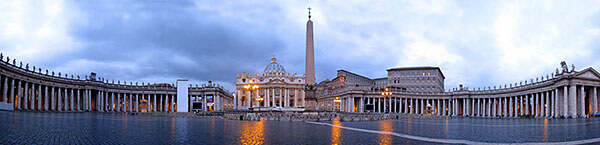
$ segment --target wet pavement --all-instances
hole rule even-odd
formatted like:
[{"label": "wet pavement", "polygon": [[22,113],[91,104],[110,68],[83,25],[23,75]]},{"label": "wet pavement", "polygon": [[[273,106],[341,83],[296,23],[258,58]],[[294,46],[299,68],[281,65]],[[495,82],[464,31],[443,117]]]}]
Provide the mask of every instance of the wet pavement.
[{"label": "wet pavement", "polygon": [[[351,122],[330,121],[322,123],[346,127],[342,128],[303,122],[277,121],[243,121],[225,120],[219,117],[183,118],[134,116],[123,113],[65,113],[0,111],[0,144],[439,144],[444,142],[429,142],[425,139],[413,139],[400,136],[406,135],[443,140],[452,139],[491,143],[560,142],[600,138],[600,118],[582,119],[495,119],[473,118],[449,118],[443,119],[403,118],[399,120],[381,121]],[[392,133],[397,135],[385,134]]]}]

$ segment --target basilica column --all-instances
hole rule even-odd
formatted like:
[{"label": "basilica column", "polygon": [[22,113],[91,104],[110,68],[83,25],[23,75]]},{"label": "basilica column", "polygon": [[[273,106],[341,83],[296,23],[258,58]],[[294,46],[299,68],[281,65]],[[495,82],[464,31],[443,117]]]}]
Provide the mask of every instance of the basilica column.
[{"label": "basilica column", "polygon": [[285,95],[284,93],[285,101],[285,107],[290,107],[290,103],[289,99],[290,101],[289,94],[289,90],[290,89],[286,88],[284,90]]},{"label": "basilica column", "polygon": [[273,107],[277,107],[276,102],[276,92],[275,94],[274,89],[270,88],[269,87],[268,91],[271,96],[272,100],[271,99],[272,105]]},{"label": "basilica column", "polygon": [[284,107],[283,100],[284,100],[283,95],[283,90],[281,88],[277,88],[278,91],[279,89],[279,96],[278,94],[279,100],[279,105],[277,106],[281,107]]}]

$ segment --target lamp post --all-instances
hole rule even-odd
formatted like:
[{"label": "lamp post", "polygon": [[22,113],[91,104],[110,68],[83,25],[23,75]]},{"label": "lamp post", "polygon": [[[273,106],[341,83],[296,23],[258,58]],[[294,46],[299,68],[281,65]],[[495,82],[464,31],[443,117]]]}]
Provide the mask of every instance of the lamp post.
[{"label": "lamp post", "polygon": [[[384,98],[384,107],[386,103],[385,102],[385,98],[387,98],[391,96],[392,96],[392,92],[388,90],[390,89],[389,88],[385,88],[385,90],[381,92],[381,96],[385,97]],[[391,101],[390,99],[389,101]]]},{"label": "lamp post", "polygon": [[[259,89],[259,85],[253,84],[253,80],[250,80],[249,84],[244,85],[244,89],[247,91],[250,91],[250,100],[252,100],[252,96],[253,92],[254,91],[258,89]],[[250,108],[252,108],[252,102],[250,102]]]},{"label": "lamp post", "polygon": [[[335,108],[335,105],[341,103],[341,99],[338,97],[337,96],[334,100],[334,104],[335,102],[334,106]],[[341,107],[340,105],[339,107]],[[336,108],[337,110],[337,107]],[[338,109],[338,111],[339,111],[339,110]]]},{"label": "lamp post", "polygon": [[258,100],[259,104],[259,108],[258,106],[259,109],[259,113],[260,111],[260,103],[262,103],[264,100],[264,98],[259,95],[256,99],[257,102]]}]

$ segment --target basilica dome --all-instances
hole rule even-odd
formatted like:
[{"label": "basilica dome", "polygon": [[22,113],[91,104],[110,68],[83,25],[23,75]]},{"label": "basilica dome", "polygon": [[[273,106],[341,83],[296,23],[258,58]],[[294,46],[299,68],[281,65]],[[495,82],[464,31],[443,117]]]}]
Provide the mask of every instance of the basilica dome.
[{"label": "basilica dome", "polygon": [[286,72],[283,66],[277,63],[277,61],[275,57],[273,55],[273,57],[270,64],[266,66],[263,73],[267,75],[282,75],[286,73]]}]

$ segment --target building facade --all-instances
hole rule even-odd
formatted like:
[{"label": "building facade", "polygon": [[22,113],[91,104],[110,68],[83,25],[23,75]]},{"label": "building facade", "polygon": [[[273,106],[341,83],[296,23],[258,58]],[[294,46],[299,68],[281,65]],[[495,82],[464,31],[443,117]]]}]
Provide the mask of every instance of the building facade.
[{"label": "building facade", "polygon": [[[254,75],[250,73],[237,74],[235,102],[236,109],[244,110],[248,109],[259,110],[259,108],[265,111],[270,110],[279,110],[283,111],[287,110],[292,111],[300,111],[304,109],[305,103],[305,94],[304,90],[305,84],[304,76],[299,76],[296,74],[291,75],[290,73],[286,72],[284,67],[278,63],[276,58],[273,56],[271,63],[266,66],[262,74],[257,73]],[[257,90],[252,91],[245,88],[245,86],[256,85],[258,86]]]},{"label": "building facade", "polygon": [[[598,92],[600,87],[600,74],[591,67],[576,72],[573,66],[570,71],[563,61],[562,66],[562,72],[557,71],[549,75],[516,83],[475,89],[461,86],[447,91],[422,91],[409,89],[405,90],[391,89],[392,95],[383,97],[381,86],[394,87],[395,83],[384,85],[380,79],[374,79],[372,85],[366,85],[368,81],[362,81],[365,77],[348,76],[348,72],[343,70],[338,71],[338,76],[331,81],[327,80],[319,83],[317,94],[319,107],[323,110],[350,112],[399,113],[446,116],[496,117],[517,117],[527,115],[538,117],[560,117],[569,118],[588,117],[600,111],[598,105],[600,105]],[[388,75],[387,83],[402,79],[397,79]],[[436,77],[443,79],[442,71],[439,71]],[[422,71],[416,75],[427,76]],[[423,82],[425,86],[435,82]],[[417,83],[412,85],[421,85]]]},{"label": "building facade", "polygon": [[[88,76],[83,77],[65,74],[51,72],[34,67],[30,68],[28,63],[24,67],[22,61],[17,65],[16,60],[12,60],[8,57],[4,58],[0,52],[0,100],[0,105],[4,109],[69,112],[91,111],[108,112],[174,112],[178,109],[185,109],[189,111],[223,111],[233,108],[233,96],[222,87],[211,83],[199,86],[177,86],[165,83],[159,84],[118,81],[109,81],[102,78],[96,78],[95,73],[92,73]],[[177,108],[177,87],[186,87],[188,90],[188,98],[194,101],[189,101],[188,108]]]},{"label": "building facade", "polygon": [[393,68],[387,70],[388,74],[387,79],[387,87],[391,87],[397,89],[401,91],[414,92],[444,92],[444,81],[445,77],[439,67],[404,67],[400,68]]}]

